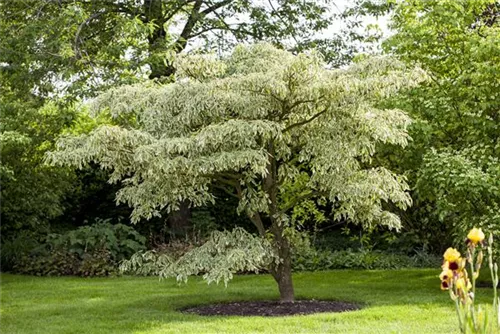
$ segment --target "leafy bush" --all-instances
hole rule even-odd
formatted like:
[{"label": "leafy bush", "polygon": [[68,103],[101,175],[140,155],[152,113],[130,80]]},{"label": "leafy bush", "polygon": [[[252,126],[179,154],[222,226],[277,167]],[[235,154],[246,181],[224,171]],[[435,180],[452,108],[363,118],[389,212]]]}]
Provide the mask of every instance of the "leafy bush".
[{"label": "leafy bush", "polygon": [[36,253],[36,251],[43,248],[36,234],[26,231],[21,231],[14,237],[7,238],[2,235],[0,253],[0,257],[1,271],[7,271],[12,270],[15,264],[19,262],[24,257],[28,254]]},{"label": "leafy bush", "polygon": [[[112,224],[107,221],[101,221],[93,225],[81,227],[63,234],[50,234],[45,241],[40,242],[22,235],[2,245],[2,257],[14,261],[8,269],[18,273],[42,276],[49,275],[105,276],[117,273],[118,263],[124,259],[128,258],[138,251],[144,250],[145,238],[130,227],[122,224]],[[20,249],[18,245],[28,240],[34,245],[21,250],[15,257],[11,254]]]},{"label": "leafy bush", "polygon": [[17,273],[24,274],[42,276],[51,276],[74,275],[78,272],[79,264],[79,260],[76,254],[67,252],[60,250],[56,250],[48,254],[48,253],[23,256],[18,262],[14,264],[12,270]]},{"label": "leafy bush", "polygon": [[116,261],[120,261],[129,257],[140,250],[144,249],[145,238],[132,228],[123,224],[111,224],[108,220],[104,220],[90,226],[84,226],[61,235],[53,235],[50,241],[52,247],[56,249],[63,248],[68,250],[69,252],[78,254],[81,258],[85,254],[90,254],[104,250],[110,253],[110,258]]},{"label": "leafy bush", "polygon": [[427,268],[440,263],[441,259],[437,256],[424,253],[417,253],[416,255],[410,256],[403,254],[393,254],[377,251],[370,251],[362,250],[354,251],[350,249],[342,251],[326,251],[313,249],[310,252],[294,255],[293,267],[295,271],[314,271],[340,269],[394,269],[418,267]]}]

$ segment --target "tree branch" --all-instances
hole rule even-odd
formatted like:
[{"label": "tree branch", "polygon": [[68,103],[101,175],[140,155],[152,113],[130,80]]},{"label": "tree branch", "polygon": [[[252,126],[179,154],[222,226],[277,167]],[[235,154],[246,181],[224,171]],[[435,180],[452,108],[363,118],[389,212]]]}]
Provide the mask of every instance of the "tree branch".
[{"label": "tree branch", "polygon": [[322,115],[326,113],[328,109],[326,107],[324,110],[305,120],[297,123],[295,123],[289,126],[283,130],[283,133],[287,132],[292,129],[296,127],[304,125],[311,122]]},{"label": "tree branch", "polygon": [[81,52],[79,51],[79,47],[80,35],[82,31],[84,26],[88,25],[91,21],[106,13],[106,11],[101,11],[95,13],[88,18],[83,22],[80,24],[75,35],[74,46],[74,50],[75,56],[78,58],[76,59],[81,58]]},{"label": "tree branch", "polygon": [[239,198],[236,194],[232,192],[228,189],[225,187],[221,185],[216,184],[212,184],[212,186],[225,192],[226,194],[239,199]]},{"label": "tree branch", "polygon": [[201,14],[206,15],[213,12],[222,7],[227,5],[232,2],[234,1],[232,0],[224,0],[209,7],[202,11]]},{"label": "tree branch", "polygon": [[170,20],[172,18],[186,5],[190,2],[194,2],[193,1],[189,1],[183,0],[185,1],[178,1],[176,6],[172,9],[170,10],[166,16],[164,16],[164,21],[166,22]]},{"label": "tree branch", "polygon": [[186,23],[180,35],[175,44],[178,46],[176,51],[179,52],[183,50],[187,46],[187,42],[194,27],[200,18],[200,11],[203,1],[201,0],[196,0],[192,10]]},{"label": "tree branch", "polygon": [[255,213],[253,216],[249,216],[250,219],[254,224],[257,228],[260,236],[263,237],[265,237],[266,232],[261,218],[259,213]]},{"label": "tree branch", "polygon": [[290,203],[279,211],[281,213],[285,213],[296,205],[300,202],[306,199],[308,199],[317,196],[326,196],[326,193],[312,191],[306,194],[301,195],[297,197]]},{"label": "tree branch", "polygon": [[[261,237],[265,237],[266,233],[266,231],[263,223],[259,213],[257,212],[252,215],[247,212],[247,214],[249,218],[256,227]],[[241,186],[238,182],[235,186],[237,193],[237,197],[241,200],[243,197]]]}]

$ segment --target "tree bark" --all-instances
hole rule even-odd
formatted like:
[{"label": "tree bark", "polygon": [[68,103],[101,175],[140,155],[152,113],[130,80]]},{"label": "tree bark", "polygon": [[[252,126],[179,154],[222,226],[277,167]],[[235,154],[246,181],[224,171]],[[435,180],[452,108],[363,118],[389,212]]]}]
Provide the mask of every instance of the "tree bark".
[{"label": "tree bark", "polygon": [[179,210],[171,212],[168,218],[169,225],[170,229],[170,235],[174,237],[183,237],[187,235],[192,226],[190,221],[191,215],[191,211],[189,207],[189,201],[182,201],[179,205]]},{"label": "tree bark", "polygon": [[277,240],[278,254],[281,260],[281,262],[273,268],[271,270],[272,275],[276,282],[277,282],[280,294],[280,302],[285,303],[294,302],[294,290],[292,276],[290,245],[288,241],[285,237],[280,236],[279,240]]},{"label": "tree bark", "polygon": [[292,278],[291,255],[290,243],[284,232],[284,223],[279,216],[278,199],[278,163],[276,156],[275,147],[272,140],[268,146],[269,160],[268,169],[268,173],[263,183],[263,187],[269,196],[270,203],[269,206],[269,216],[271,223],[271,231],[274,236],[274,244],[280,260],[280,263],[271,268],[271,273],[278,284],[280,295],[280,302],[285,303],[294,302],[294,291]]},{"label": "tree bark", "polygon": [[[166,31],[164,27],[165,21],[163,14],[162,0],[145,0],[143,5],[144,11],[145,23],[153,22],[157,25],[152,33],[148,36],[149,51],[151,54],[163,50],[166,36]],[[171,74],[169,68],[159,59],[153,57],[150,62],[151,72],[149,76],[150,79],[159,79],[165,76],[169,76]]]}]

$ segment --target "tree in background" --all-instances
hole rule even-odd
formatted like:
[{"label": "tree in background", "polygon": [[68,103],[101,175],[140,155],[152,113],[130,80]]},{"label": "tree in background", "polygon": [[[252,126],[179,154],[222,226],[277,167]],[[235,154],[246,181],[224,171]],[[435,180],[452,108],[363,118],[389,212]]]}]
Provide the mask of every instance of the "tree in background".
[{"label": "tree in background", "polygon": [[385,44],[386,51],[397,55],[408,64],[418,64],[429,73],[431,80],[414,90],[403,100],[399,101],[401,107],[407,110],[415,121],[409,130],[413,140],[406,151],[391,156],[399,171],[406,171],[414,191],[415,206],[412,219],[416,230],[439,237],[435,226],[451,227],[457,239],[461,241],[464,237],[463,232],[474,226],[499,233],[500,219],[500,141],[500,84],[500,2],[485,0],[475,1],[449,1],[403,1],[395,7],[392,26],[396,33]]},{"label": "tree in background", "polygon": [[[64,208],[61,204],[65,194],[71,187],[74,177],[70,170],[66,168],[55,168],[44,165],[43,160],[45,151],[52,148],[55,141],[63,129],[70,124],[74,115],[74,110],[62,111],[56,104],[48,104],[44,107],[32,106],[30,101],[23,101],[18,100],[8,103],[3,95],[0,110],[2,116],[0,142],[0,153],[1,157],[0,176],[2,181],[1,198],[1,231],[4,238],[10,232],[17,231],[21,229],[40,229],[47,233],[46,222],[62,214]],[[22,114],[18,113],[18,108],[22,108]],[[27,100],[31,98],[26,96]]]},{"label": "tree in background", "polygon": [[147,76],[152,79],[167,77],[175,72],[172,55],[184,51],[188,46],[227,51],[239,42],[266,40],[285,47],[298,47],[303,44],[313,42],[315,33],[328,27],[332,20],[328,1],[288,1],[284,3],[272,1],[265,3],[249,1],[223,0],[181,0],[167,1],[155,0],[133,1],[33,1],[4,2],[0,7],[2,22],[0,28],[3,36],[0,46],[2,51],[0,60],[4,71],[16,80],[16,86],[27,91],[36,87],[38,95],[44,96],[53,91],[62,91],[75,97],[96,95],[102,88],[138,80]]},{"label": "tree in background", "polygon": [[[404,180],[383,167],[372,168],[369,164],[377,143],[391,143],[404,146],[407,142],[406,127],[410,120],[398,110],[379,110],[372,106],[374,101],[394,94],[399,88],[416,83],[422,78],[421,72],[408,70],[393,60],[381,59],[355,65],[346,70],[326,70],[322,59],[317,53],[293,55],[263,43],[250,47],[238,47],[229,58],[223,61],[198,56],[179,59],[177,82],[163,87],[147,85],[127,86],[102,94],[96,102],[96,110],[107,110],[113,116],[133,115],[137,122],[137,127],[101,126],[89,135],[66,137],[57,142],[58,149],[48,156],[53,164],[80,168],[93,161],[111,171],[110,182],[121,182],[122,187],[117,196],[118,200],[133,206],[132,220],[157,216],[163,209],[174,210],[186,199],[195,207],[216,200],[209,189],[217,187],[238,198],[240,212],[246,213],[262,238],[269,239],[279,261],[272,262],[269,269],[278,284],[282,301],[293,301],[294,295],[291,274],[290,242],[296,230],[289,215],[297,204],[308,199],[337,203],[335,215],[337,219],[344,217],[365,225],[383,224],[397,229],[401,223],[396,215],[382,209],[382,202],[392,202],[402,209],[410,204]],[[227,265],[235,265],[234,258]]]}]

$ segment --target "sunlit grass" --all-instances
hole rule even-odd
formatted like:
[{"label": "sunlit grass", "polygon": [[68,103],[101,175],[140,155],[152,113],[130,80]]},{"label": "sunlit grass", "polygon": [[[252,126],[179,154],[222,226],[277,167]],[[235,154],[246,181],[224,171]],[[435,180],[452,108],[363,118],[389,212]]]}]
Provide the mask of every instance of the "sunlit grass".
[{"label": "sunlit grass", "polygon": [[[314,273],[302,273],[294,275],[297,298],[332,299],[357,302],[363,305],[363,310],[336,314],[330,313],[302,316],[270,318],[256,317],[206,317],[182,314],[176,309],[192,305],[239,300],[278,299],[277,287],[269,275],[249,275],[236,277],[227,287],[213,285],[209,286],[198,278],[190,280],[187,285],[178,285],[172,280],[159,282],[156,278],[129,277],[88,279],[76,278],[43,278],[2,274],[1,279],[1,333],[225,333],[456,333],[455,312],[447,293],[442,293],[439,288],[438,270],[402,270],[398,271],[337,271]],[[481,289],[478,293],[481,302],[491,298],[491,289]]]}]

